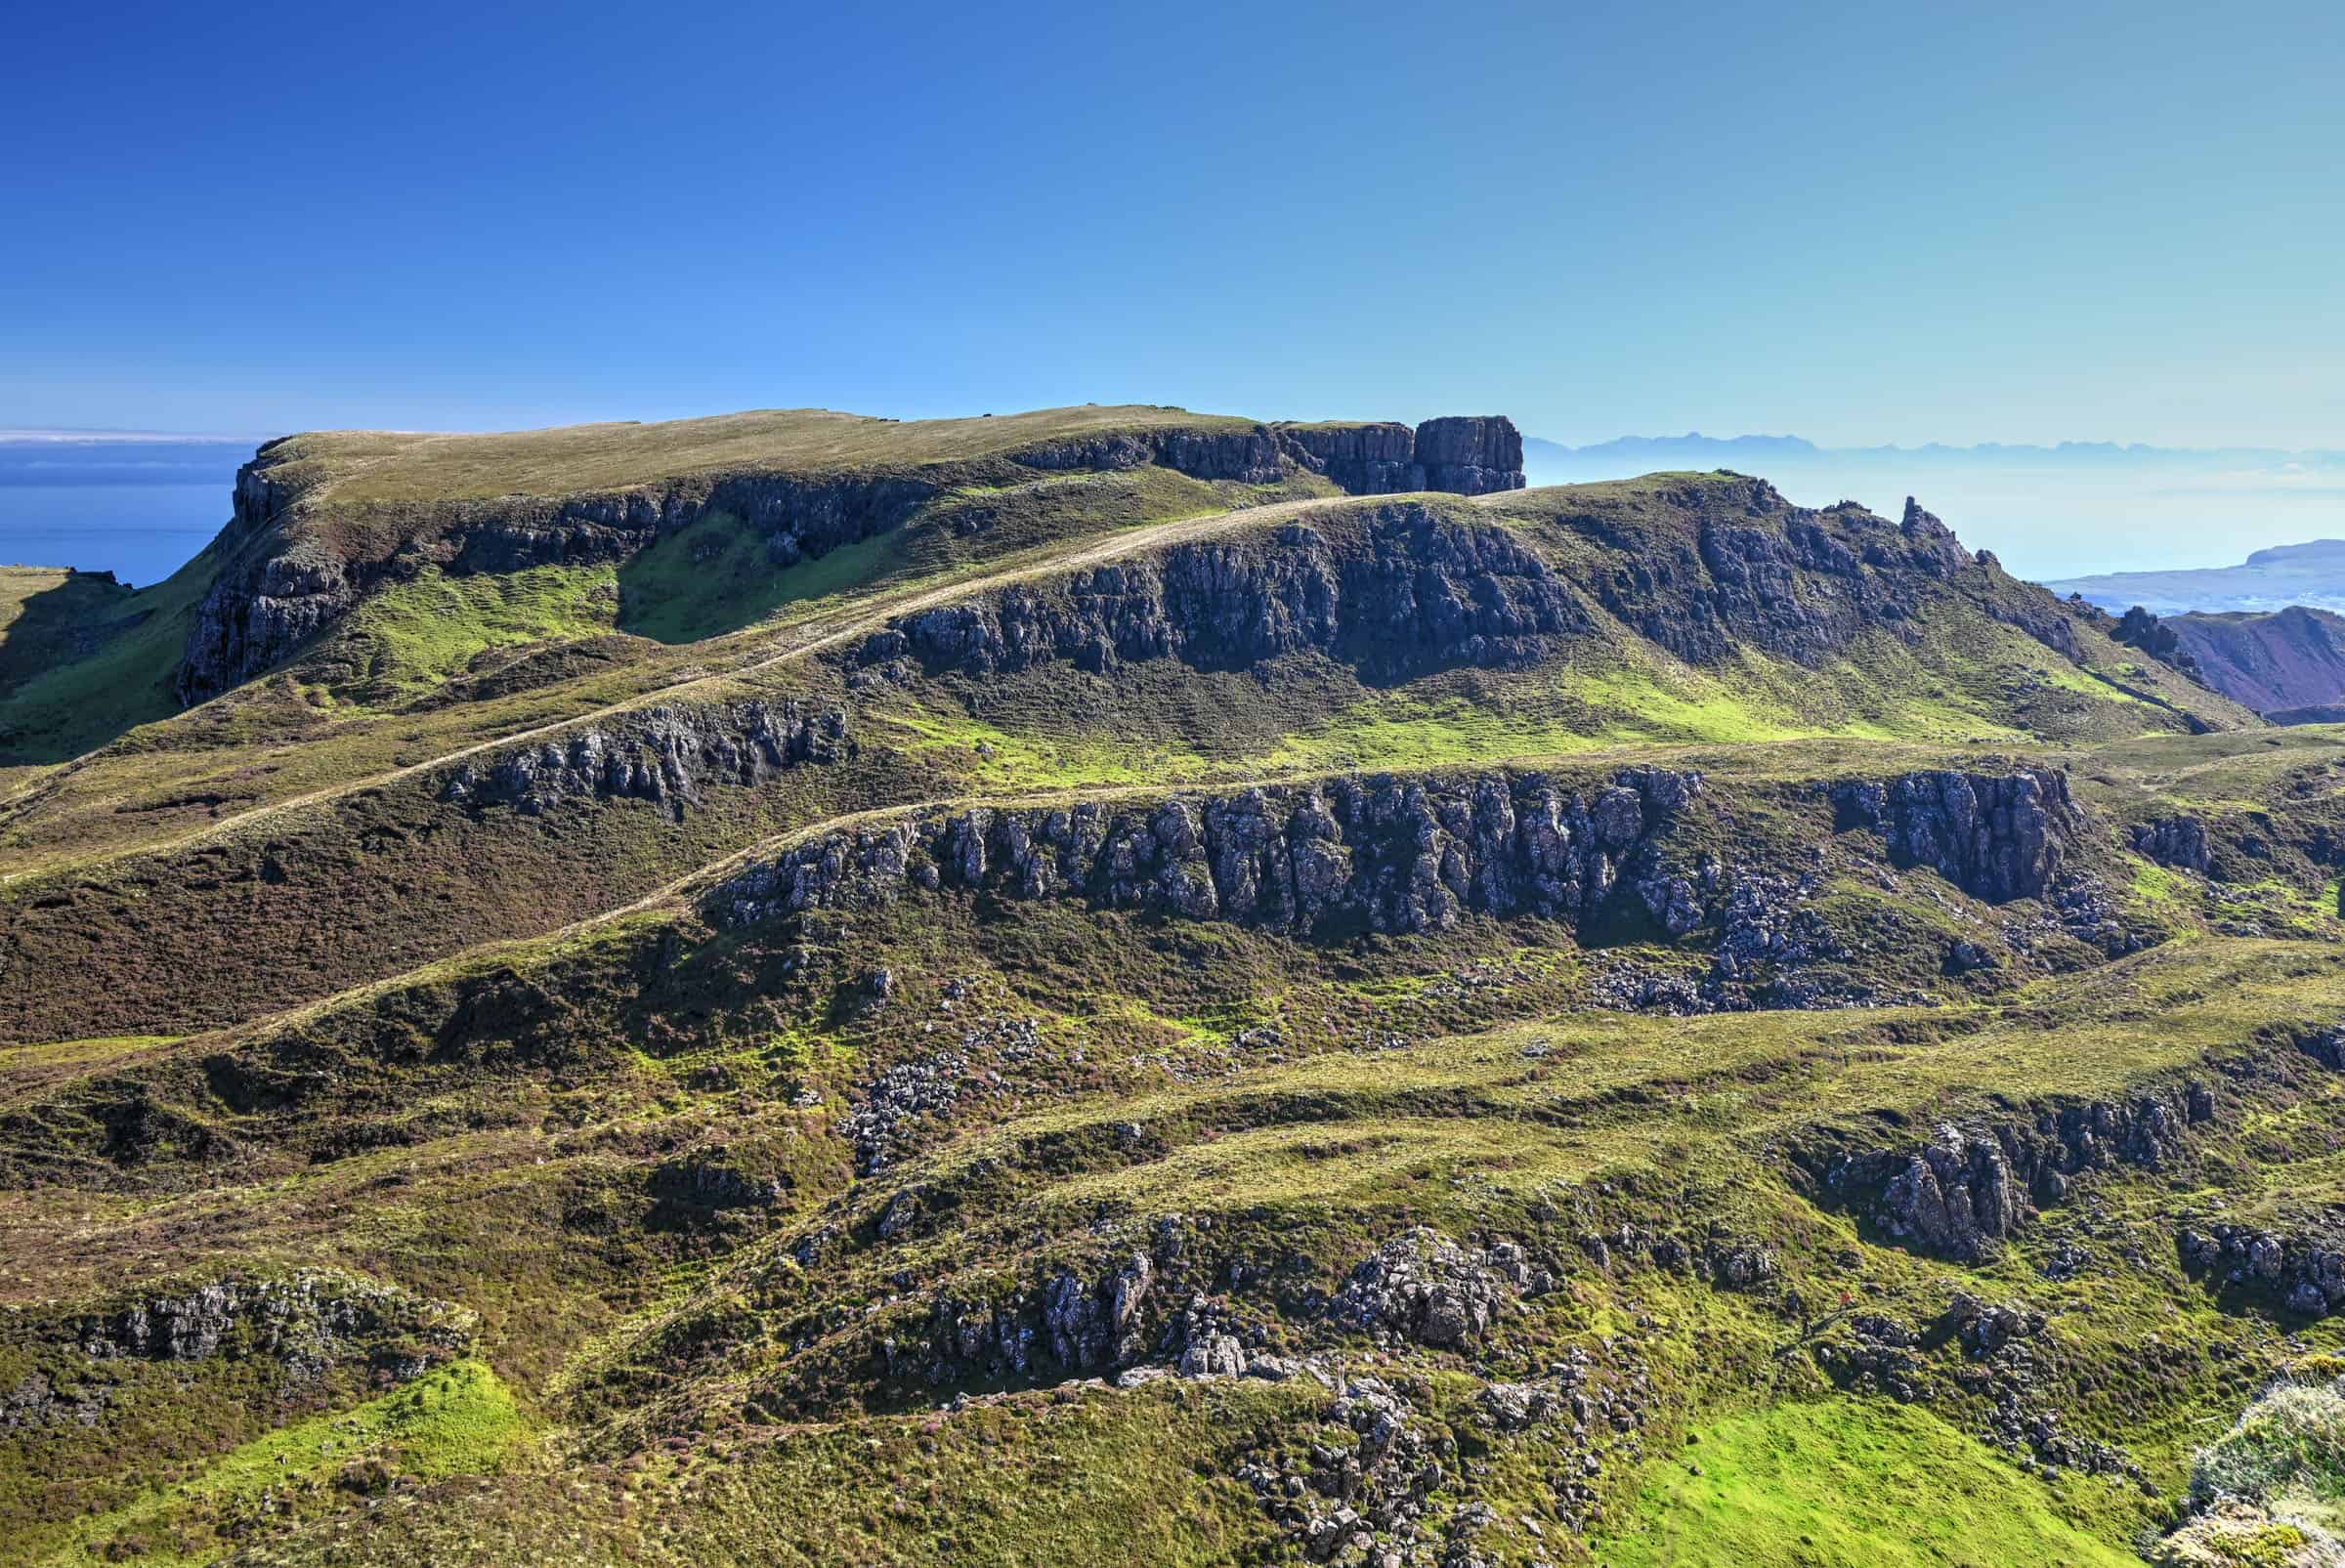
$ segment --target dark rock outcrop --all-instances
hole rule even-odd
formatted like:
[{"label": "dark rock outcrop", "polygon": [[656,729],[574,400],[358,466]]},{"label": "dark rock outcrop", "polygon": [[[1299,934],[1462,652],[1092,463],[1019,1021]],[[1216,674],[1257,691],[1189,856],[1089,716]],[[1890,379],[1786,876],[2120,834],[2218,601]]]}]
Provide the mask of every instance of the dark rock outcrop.
[{"label": "dark rock outcrop", "polygon": [[1521,666],[1543,657],[1560,637],[1590,634],[1594,624],[1573,592],[1550,567],[1500,526],[1458,523],[1421,505],[1402,503],[1378,511],[1361,541],[1338,545],[1310,527],[1294,523],[1268,539],[1177,544],[1155,556],[1087,569],[1060,581],[922,611],[867,639],[855,660],[868,668],[909,657],[926,670],[987,675],[1059,658],[1093,671],[1169,656],[1202,668],[1233,668],[1309,648],[1329,653],[1377,677],[1446,665]]},{"label": "dark rock outcrop", "polygon": [[648,799],[677,813],[701,800],[701,787],[713,782],[752,787],[780,770],[805,763],[838,761],[855,751],[843,710],[833,705],[815,709],[794,701],[749,701],[712,706],[657,705],[575,731],[560,739],[457,767],[442,787],[441,799],[476,808],[502,804],[532,817],[574,797]]},{"label": "dark rock outcrop", "polygon": [[1895,864],[1929,866],[1972,895],[1991,903],[2042,896],[2052,885],[2079,829],[2080,814],[2071,800],[2066,774],[2055,769],[2018,769],[2004,775],[1937,771],[1911,773],[1883,783],[1852,781],[1832,785],[1830,793],[1842,828],[1868,827],[1882,834]]},{"label": "dark rock outcrop", "polygon": [[2162,865],[2206,873],[2210,866],[2211,852],[2205,824],[2196,817],[2177,816],[2132,826],[2130,836],[2133,850]]},{"label": "dark rock outcrop", "polygon": [[732,926],[809,909],[868,905],[894,899],[911,888],[961,887],[1006,898],[1079,897],[1100,906],[1258,924],[1303,934],[1361,929],[1405,933],[1448,929],[1469,911],[1585,920],[1620,897],[1658,924],[1694,898],[1690,881],[1667,871],[1658,847],[1674,816],[1700,794],[1700,776],[1639,766],[1593,789],[1566,787],[1544,775],[1489,773],[1413,781],[1387,777],[1250,789],[1230,795],[919,814],[822,836],[732,877],[707,896],[712,917]]},{"label": "dark rock outcrop", "polygon": [[1959,1260],[1975,1260],[2021,1227],[2035,1207],[2060,1201],[2077,1174],[2120,1163],[2153,1170],[2167,1167],[2184,1154],[2187,1127],[2213,1116],[2213,1099],[2202,1088],[2189,1085],[2144,1093],[2126,1101],[2072,1104],[2042,1108],[2031,1116],[1968,1129],[1944,1123],[1920,1147],[1835,1151],[1826,1158],[1804,1160],[1826,1193],[1888,1236],[1925,1253]]},{"label": "dark rock outcrop", "polygon": [[2201,1229],[2186,1225],[2178,1235],[2178,1250],[2185,1266],[2194,1273],[2277,1298],[2291,1311],[2306,1316],[2326,1316],[2345,1306],[2345,1242],[2299,1235],[2285,1235],[2257,1227],[2218,1222]]},{"label": "dark rock outcrop", "polygon": [[1354,495],[1411,492],[1427,488],[1426,473],[1417,457],[1418,434],[1403,423],[1374,423],[1275,427],[1282,445],[1299,464],[1325,476]]},{"label": "dark rock outcrop", "polygon": [[191,1362],[217,1356],[269,1358],[305,1377],[355,1354],[372,1357],[379,1369],[405,1377],[418,1375],[432,1360],[459,1353],[471,1344],[473,1317],[461,1308],[337,1273],[308,1268],[279,1279],[248,1279],[233,1277],[179,1293],[144,1295],[107,1313],[75,1320],[67,1332],[82,1353],[91,1357]]},{"label": "dark rock outcrop", "polygon": [[1903,524],[1893,524],[1849,501],[1816,513],[1795,507],[1764,480],[1736,477],[1728,485],[1710,480],[1689,484],[1668,499],[1696,522],[1692,538],[1664,533],[1611,535],[1597,519],[1574,520],[1627,552],[1623,560],[1598,577],[1595,587],[1607,612],[1687,662],[1715,663],[1747,647],[1814,666],[1846,650],[1867,631],[1886,629],[1904,635],[1933,591],[1970,567],[1970,558],[1942,524],[1910,504]]}]

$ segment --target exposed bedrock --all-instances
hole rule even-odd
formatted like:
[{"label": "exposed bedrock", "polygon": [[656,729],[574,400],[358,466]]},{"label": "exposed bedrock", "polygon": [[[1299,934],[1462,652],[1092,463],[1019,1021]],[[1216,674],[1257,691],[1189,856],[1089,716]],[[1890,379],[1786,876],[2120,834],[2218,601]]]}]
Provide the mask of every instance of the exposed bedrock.
[{"label": "exposed bedrock", "polygon": [[1378,778],[1253,788],[1227,795],[922,814],[813,838],[720,884],[707,898],[714,917],[735,926],[805,909],[865,906],[891,900],[909,889],[977,888],[1004,898],[1080,897],[1100,906],[1252,923],[1301,934],[1351,929],[1413,933],[1451,928],[1467,911],[1586,920],[1619,894],[1675,934],[1698,924],[1703,908],[1691,880],[1664,866],[1658,846],[1674,818],[1702,792],[1700,775],[1639,766],[1592,787],[1574,787],[1540,774],[1488,773],[1424,780]]},{"label": "exposed bedrock", "polygon": [[2230,1286],[2272,1296],[2298,1314],[2324,1317],[2345,1307],[2345,1243],[2333,1236],[2289,1235],[2252,1226],[2218,1222],[2181,1228],[2177,1240],[2179,1256],[2188,1270]]},{"label": "exposed bedrock", "polygon": [[1322,474],[1352,494],[1385,494],[1432,489],[1473,494],[1520,488],[1525,485],[1521,437],[1504,416],[1453,416],[1428,420],[1414,429],[1394,422],[1314,425],[1259,425],[1249,430],[1127,432],[1049,443],[1016,453],[1017,462],[1045,470],[1116,469],[1155,463],[1200,479],[1261,484],[1275,482],[1298,468]]},{"label": "exposed bedrock", "polygon": [[753,700],[714,705],[661,704],[570,732],[560,739],[457,767],[442,787],[441,799],[473,807],[507,805],[525,815],[538,815],[552,806],[573,798],[630,798],[650,800],[676,812],[700,802],[703,786],[717,784],[752,787],[783,769],[805,763],[840,761],[856,750],[843,709],[835,706]]},{"label": "exposed bedrock", "polygon": [[867,667],[908,657],[928,670],[988,674],[1058,659],[1094,671],[1169,656],[1200,667],[1228,669],[1306,649],[1327,652],[1377,677],[1439,665],[1522,666],[1547,656],[1556,638],[1593,634],[1592,619],[1558,574],[1501,527],[1454,523],[1416,503],[1394,503],[1371,520],[1364,544],[1339,548],[1312,527],[1292,523],[1264,540],[1179,543],[1149,559],[1090,567],[1056,583],[936,608],[901,619],[865,642],[855,659]]},{"label": "exposed bedrock", "polygon": [[[716,513],[738,517],[763,536],[772,562],[781,568],[899,526],[937,491],[936,485],[901,476],[703,475],[625,491],[556,498],[514,496],[431,503],[422,513],[386,502],[337,507],[338,532],[362,536],[369,530],[410,541],[391,555],[338,550],[304,525],[297,495],[270,478],[268,448],[238,474],[234,518],[215,546],[233,558],[197,611],[175,683],[181,701],[198,702],[275,666],[344,614],[374,587],[435,563],[454,572],[505,572],[551,565],[588,565],[625,560],[667,534]],[[280,525],[288,531],[280,548],[241,565],[232,560],[251,540]]]},{"label": "exposed bedrock", "polygon": [[1867,827],[1881,833],[1896,864],[1928,866],[1974,896],[1994,903],[2040,896],[2051,886],[2074,841],[2083,817],[2071,799],[2067,775],[2056,769],[2021,769],[1998,775],[1946,771],[1916,772],[1884,782],[1848,781],[1831,786],[1830,793],[1841,828]]},{"label": "exposed bedrock", "polygon": [[2206,873],[2211,864],[2211,848],[2205,825],[2200,819],[2189,816],[2175,816],[2133,826],[2129,833],[2133,850],[2162,865]]},{"label": "exposed bedrock", "polygon": [[1832,1201],[1916,1250],[1956,1260],[1975,1260],[2021,1227],[2034,1208],[2064,1199],[2071,1177],[2119,1163],[2155,1170],[2182,1157],[2188,1126],[2213,1119],[2216,1105],[2211,1090],[2196,1082],[2149,1090],[2121,1100],[2046,1106],[2015,1118],[1967,1128],[1944,1123],[1921,1145],[1833,1151],[1797,1157]]},{"label": "exposed bedrock", "polygon": [[1867,630],[1906,631],[1934,584],[1951,579],[1973,564],[1949,529],[1909,501],[1902,523],[1893,524],[1849,501],[1814,513],[1793,507],[1765,480],[1749,479],[1732,486],[1689,486],[1675,500],[1701,518],[1695,539],[1622,536],[1612,541],[1630,551],[1627,560],[1596,578],[1595,587],[1606,610],[1642,634],[1691,663],[1716,663],[1741,647],[1756,648],[1812,667],[1844,651]]},{"label": "exposed bedrock", "polygon": [[308,1268],[277,1279],[228,1278],[176,1293],[143,1295],[111,1311],[72,1319],[64,1331],[88,1357],[189,1362],[217,1356],[265,1357],[313,1374],[330,1362],[371,1350],[381,1369],[411,1377],[432,1360],[469,1348],[474,1329],[472,1314],[459,1307],[332,1271]]}]

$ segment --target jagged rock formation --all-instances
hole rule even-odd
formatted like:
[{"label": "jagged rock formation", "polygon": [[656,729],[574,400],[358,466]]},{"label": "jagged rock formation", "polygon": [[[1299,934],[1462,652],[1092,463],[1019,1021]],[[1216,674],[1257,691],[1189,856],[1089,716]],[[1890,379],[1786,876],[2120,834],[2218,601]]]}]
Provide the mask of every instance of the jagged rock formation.
[{"label": "jagged rock formation", "polygon": [[1481,774],[1418,781],[1380,777],[1121,805],[1087,802],[1072,807],[992,808],[918,814],[816,838],[722,882],[705,901],[714,917],[733,926],[809,909],[867,905],[900,897],[910,888],[964,887],[1007,898],[1082,897],[1101,906],[1258,924],[1304,934],[1348,928],[1409,933],[1451,928],[1468,911],[1578,920],[1594,914],[1622,887],[1655,922],[1689,930],[1701,911],[1691,881],[1669,873],[1656,847],[1673,818],[1701,793],[1700,775],[1639,766],[1593,791],[1569,788],[1541,774]]},{"label": "jagged rock formation", "polygon": [[1837,1151],[1808,1163],[1825,1191],[1889,1236],[1922,1251],[1956,1260],[1975,1260],[2021,1227],[2034,1207],[2061,1201],[2074,1176],[2117,1162],[2155,1171],[2182,1157],[2187,1127],[2211,1120],[2216,1109],[2211,1090],[2195,1083],[2139,1095],[2131,1100],[2046,1107],[2025,1118],[1969,1129],[1943,1123],[1920,1147]]},{"label": "jagged rock formation", "polygon": [[469,1348],[475,1327],[471,1313],[454,1306],[334,1272],[306,1268],[283,1278],[251,1279],[233,1276],[179,1293],[141,1296],[107,1314],[74,1320],[65,1331],[83,1354],[96,1359],[127,1358],[185,1362],[222,1355],[270,1358],[302,1375],[314,1375],[329,1363],[371,1345],[377,1369],[404,1378],[419,1375],[432,1361]]},{"label": "jagged rock formation", "polygon": [[1903,522],[1894,525],[1848,501],[1816,513],[1794,507],[1762,479],[1730,485],[1693,485],[1674,499],[1700,518],[1695,539],[1650,539],[1597,582],[1598,592],[1608,612],[1680,657],[1695,663],[1717,662],[1739,646],[1754,647],[1812,666],[1844,650],[1868,628],[1899,626],[1916,615],[1929,585],[1952,579],[1973,564],[1949,529],[1909,500]]},{"label": "jagged rock formation", "polygon": [[1152,558],[1090,568],[1047,587],[1018,587],[991,597],[922,611],[867,639],[855,660],[867,669],[909,657],[927,670],[986,675],[1060,658],[1091,671],[1170,656],[1201,667],[1237,667],[1307,648],[1335,654],[1375,676],[1452,663],[1512,667],[1537,661],[1559,637],[1592,633],[1594,624],[1565,581],[1501,526],[1460,524],[1417,504],[1380,510],[1368,523],[1364,544],[1333,543],[1314,528],[1295,523],[1263,540],[1180,544]]},{"label": "jagged rock formation", "polygon": [[441,799],[476,808],[502,804],[532,817],[574,797],[648,799],[676,813],[700,802],[702,786],[712,782],[752,787],[780,770],[801,764],[834,762],[855,752],[844,710],[832,704],[815,709],[798,701],[750,701],[707,706],[661,704],[573,731],[565,738],[456,768],[441,788]]},{"label": "jagged rock formation", "polygon": [[2227,1284],[2268,1293],[2281,1299],[2289,1310],[2307,1316],[2325,1316],[2345,1305],[2345,1248],[2332,1241],[2219,1221],[2201,1229],[2186,1225],[2178,1234],[2178,1250],[2184,1265],[2194,1273],[2212,1276]]},{"label": "jagged rock formation", "polygon": [[1912,773],[1885,783],[1850,782],[1832,786],[1831,795],[1842,827],[1867,826],[1881,833],[1896,864],[1929,866],[1972,895],[1992,903],[2040,896],[2052,885],[2076,836],[2080,819],[2064,773],[2050,769],[2019,769],[2001,776],[1939,771]]},{"label": "jagged rock formation", "polygon": [[2211,862],[2211,850],[2205,824],[2195,816],[2174,816],[2133,826],[2130,832],[2131,845],[2135,851],[2162,865],[2205,874]]}]

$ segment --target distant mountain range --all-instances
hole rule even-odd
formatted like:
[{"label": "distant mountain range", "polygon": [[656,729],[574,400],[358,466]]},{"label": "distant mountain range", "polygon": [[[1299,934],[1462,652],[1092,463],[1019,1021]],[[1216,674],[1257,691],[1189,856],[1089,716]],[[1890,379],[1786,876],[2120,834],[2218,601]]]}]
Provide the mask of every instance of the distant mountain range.
[{"label": "distant mountain range", "polygon": [[1943,444],[1826,447],[1795,435],[1752,435],[1719,438],[1692,432],[1680,436],[1628,436],[1580,446],[1535,438],[1525,438],[1526,462],[1536,469],[1542,466],[1572,469],[1571,479],[1598,477],[1576,472],[1590,467],[1608,468],[1623,463],[1678,465],[1705,468],[1735,465],[1735,461],[1822,464],[1940,462],[2012,466],[2038,464],[2068,466],[2089,463],[2136,466],[2163,464],[2192,467],[2223,462],[2261,467],[2345,468],[2345,451],[2252,447],[2186,448],[2104,442],[2062,442],[2050,445],[1985,443],[1960,446]]}]

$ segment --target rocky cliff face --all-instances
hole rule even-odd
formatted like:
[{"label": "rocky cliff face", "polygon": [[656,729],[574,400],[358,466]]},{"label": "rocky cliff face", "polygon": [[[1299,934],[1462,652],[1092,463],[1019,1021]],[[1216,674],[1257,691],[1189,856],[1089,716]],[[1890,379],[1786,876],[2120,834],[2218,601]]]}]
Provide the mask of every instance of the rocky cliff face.
[{"label": "rocky cliff face", "polygon": [[1594,632],[1592,619],[1560,577],[1500,526],[1457,524],[1418,504],[1398,503],[1376,513],[1361,543],[1336,544],[1309,526],[1291,524],[1269,540],[1180,544],[1156,556],[1088,569],[1057,583],[937,608],[903,619],[865,642],[855,660],[866,669],[907,657],[927,670],[985,675],[1059,658],[1093,671],[1169,656],[1200,667],[1228,669],[1308,648],[1332,654],[1378,677],[1443,665],[1510,666],[1532,663],[1551,652],[1552,639]]},{"label": "rocky cliff face", "polygon": [[1909,500],[1903,521],[1894,525],[1850,501],[1815,513],[1794,507],[1762,479],[1689,487],[1674,499],[1699,521],[1693,540],[1604,536],[1628,555],[1595,585],[1606,610],[1643,635],[1691,663],[1717,662],[1742,645],[1812,666],[1845,650],[1868,628],[1900,628],[1919,613],[1932,584],[1950,580],[1974,563],[1947,528]]},{"label": "rocky cliff face", "polygon": [[[400,517],[397,508],[369,504],[352,508],[331,526],[303,512],[298,494],[270,478],[266,452],[239,474],[235,516],[222,537],[233,561],[198,608],[175,682],[182,702],[198,702],[277,664],[347,613],[374,586],[431,562],[456,573],[516,572],[535,567],[618,562],[712,513],[739,517],[764,535],[769,558],[779,569],[899,526],[937,490],[931,483],[904,476],[758,474],[691,478],[645,489],[561,498],[511,497],[434,504],[419,517]],[[387,556],[336,545],[338,533],[406,539],[401,554]]]},{"label": "rocky cliff face", "polygon": [[1299,465],[1323,474],[1354,495],[1396,493],[1430,489],[1477,494],[1524,487],[1522,437],[1505,417],[1444,417],[1427,421],[1414,429],[1395,423],[1274,427],[1280,445]]},{"label": "rocky cliff face", "polygon": [[1693,881],[1667,869],[1659,847],[1674,818],[1701,794],[1700,775],[1636,767],[1592,789],[1568,787],[1541,774],[1487,773],[1433,780],[1360,779],[1125,805],[980,809],[917,815],[814,839],[724,882],[705,901],[719,922],[736,926],[801,910],[874,905],[915,889],[966,888],[1014,899],[1081,898],[1099,906],[1251,923],[1304,935],[1361,929],[1406,933],[1449,929],[1469,911],[1586,920],[1619,894],[1675,935],[1699,923],[1702,903]]},{"label": "rocky cliff face", "polygon": [[2321,1318],[2345,1307],[2345,1246],[2335,1238],[2284,1234],[2253,1226],[2217,1222],[2204,1227],[2184,1226],[2177,1237],[2178,1251],[2187,1270],[2224,1284],[2279,1298],[2291,1312]]},{"label": "rocky cliff face", "polygon": [[441,799],[477,808],[502,805],[532,816],[575,798],[633,798],[653,801],[677,814],[700,801],[700,788],[713,782],[751,787],[782,769],[801,764],[838,761],[854,752],[845,713],[840,707],[755,700],[704,707],[662,704],[569,733],[562,740],[458,767],[442,786]]},{"label": "rocky cliff face", "polygon": [[[280,662],[346,614],[378,583],[431,562],[459,574],[620,561],[712,513],[738,516],[764,536],[772,565],[782,569],[900,526],[951,480],[918,471],[840,474],[763,472],[689,476],[620,491],[561,496],[508,496],[417,504],[314,502],[285,475],[274,442],[238,472],[233,520],[216,544],[229,563],[196,613],[174,687],[183,703],[202,701]],[[1324,473],[1356,494],[1429,489],[1475,493],[1522,487],[1521,438],[1503,416],[1432,419],[1413,430],[1401,425],[1119,433],[1043,445],[1012,454],[1011,464],[1044,471],[1123,469],[1152,462],[1199,479],[1268,485],[1300,470]]]},{"label": "rocky cliff face", "polygon": [[1869,827],[1882,835],[1897,865],[1927,865],[1974,896],[1992,903],[2041,896],[2051,887],[2076,836],[2082,818],[2070,797],[2066,774],[2054,769],[2019,769],[2001,776],[1940,771],[1913,773],[1883,783],[1850,781],[1832,787],[1831,796],[1842,827]]}]

